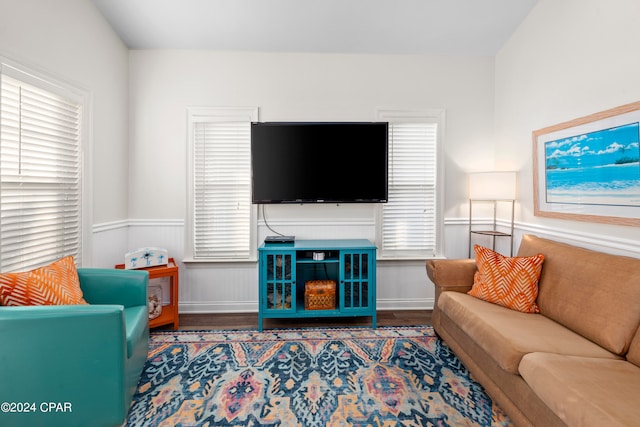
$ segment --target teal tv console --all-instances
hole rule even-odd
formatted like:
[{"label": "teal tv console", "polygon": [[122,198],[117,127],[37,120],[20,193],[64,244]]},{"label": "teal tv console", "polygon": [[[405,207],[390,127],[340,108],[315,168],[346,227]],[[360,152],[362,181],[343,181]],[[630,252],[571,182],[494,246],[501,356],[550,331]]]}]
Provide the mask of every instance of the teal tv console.
[{"label": "teal tv console", "polygon": [[[367,239],[343,239],[341,240],[297,240],[292,243],[276,243],[262,244],[259,248],[259,307],[258,330],[262,331],[264,318],[289,318],[371,316],[372,328],[376,328],[376,247]],[[304,299],[305,283],[311,280],[334,280],[336,284],[336,303],[334,308],[305,310]]]}]

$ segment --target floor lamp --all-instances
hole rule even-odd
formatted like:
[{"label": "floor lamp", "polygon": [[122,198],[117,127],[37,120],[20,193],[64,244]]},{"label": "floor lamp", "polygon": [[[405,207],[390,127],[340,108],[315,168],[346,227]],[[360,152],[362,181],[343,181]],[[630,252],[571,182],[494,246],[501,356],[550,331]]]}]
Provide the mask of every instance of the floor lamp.
[{"label": "floor lamp", "polygon": [[[469,257],[472,257],[472,234],[492,236],[493,250],[495,250],[496,237],[510,237],[510,255],[513,255],[514,216],[514,212],[516,193],[516,172],[480,172],[469,174]],[[493,222],[491,228],[483,229],[473,229],[473,206],[475,202],[493,203]],[[511,211],[510,232],[497,231],[497,221],[496,214],[498,202],[506,202],[511,204]]]}]

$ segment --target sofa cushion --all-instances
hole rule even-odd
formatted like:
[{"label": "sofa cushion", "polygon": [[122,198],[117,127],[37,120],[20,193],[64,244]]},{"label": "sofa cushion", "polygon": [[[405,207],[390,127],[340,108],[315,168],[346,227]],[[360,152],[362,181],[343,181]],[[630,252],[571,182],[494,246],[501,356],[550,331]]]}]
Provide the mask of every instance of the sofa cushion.
[{"label": "sofa cushion", "polygon": [[9,306],[55,305],[68,305],[87,304],[83,297],[73,256],[68,256],[43,267],[24,272],[8,273],[0,274],[0,305]]},{"label": "sofa cushion", "polygon": [[630,399],[640,396],[640,368],[626,361],[595,358],[590,358],[544,353],[532,353],[523,357],[519,370],[523,378],[541,400],[568,425],[583,426],[628,426],[637,425],[640,418],[640,405],[631,403]]},{"label": "sofa cushion", "polygon": [[513,374],[518,374],[518,367],[523,356],[531,352],[542,351],[564,354],[615,359],[620,358],[565,327],[539,314],[529,314],[516,311],[480,300],[467,294],[454,292],[445,292],[440,296],[438,307],[444,313],[488,354],[492,357],[501,368]]},{"label": "sofa cushion", "polygon": [[537,302],[541,313],[599,344],[612,352],[622,355],[628,350],[631,341],[640,324],[640,259],[602,253],[532,236],[527,234],[522,240],[518,255],[528,257],[542,252],[545,257],[539,284],[539,293]]},{"label": "sofa cushion", "polygon": [[636,333],[634,338],[631,343],[628,354],[626,356],[627,360],[636,365],[640,367],[640,328]]},{"label": "sofa cushion", "polygon": [[529,257],[507,257],[480,245],[474,245],[474,251],[478,270],[475,274],[473,287],[468,293],[477,298],[515,310],[527,313],[538,313],[539,309],[535,302],[538,294],[538,283],[544,259],[542,253]]}]

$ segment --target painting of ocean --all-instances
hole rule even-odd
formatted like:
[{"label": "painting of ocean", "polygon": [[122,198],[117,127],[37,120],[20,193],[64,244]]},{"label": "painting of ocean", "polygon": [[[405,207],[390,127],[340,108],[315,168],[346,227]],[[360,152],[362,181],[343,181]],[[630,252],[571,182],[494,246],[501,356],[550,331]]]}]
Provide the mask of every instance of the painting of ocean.
[{"label": "painting of ocean", "polygon": [[640,123],[636,122],[624,125],[551,141],[545,143],[545,163],[546,203],[606,205],[613,206],[640,206]]}]

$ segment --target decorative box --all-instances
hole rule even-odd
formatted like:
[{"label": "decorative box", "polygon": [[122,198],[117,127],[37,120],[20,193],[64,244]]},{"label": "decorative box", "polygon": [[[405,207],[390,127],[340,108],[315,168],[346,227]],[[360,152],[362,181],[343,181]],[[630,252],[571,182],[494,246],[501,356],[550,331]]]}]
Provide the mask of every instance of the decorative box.
[{"label": "decorative box", "polygon": [[162,312],[162,285],[149,285],[148,290],[148,308],[149,320],[154,319],[160,316]]},{"label": "decorative box", "polygon": [[305,310],[326,310],[335,309],[336,305],[336,282],[333,280],[313,280],[305,282]]},{"label": "decorative box", "polygon": [[125,254],[125,269],[133,269],[151,267],[161,265],[167,265],[169,260],[168,251],[165,249],[154,247],[146,247],[131,251]]}]

